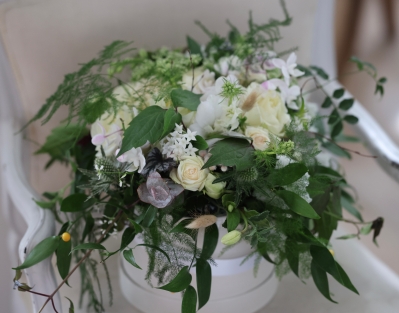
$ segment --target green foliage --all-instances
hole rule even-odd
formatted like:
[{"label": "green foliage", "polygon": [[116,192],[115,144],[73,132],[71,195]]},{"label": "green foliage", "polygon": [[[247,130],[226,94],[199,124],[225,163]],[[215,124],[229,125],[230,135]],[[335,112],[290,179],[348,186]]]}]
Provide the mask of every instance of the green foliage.
[{"label": "green foliage", "polygon": [[136,233],[134,228],[127,227],[124,231],[123,236],[122,234],[121,244],[119,250],[122,251],[132,242],[135,237]]},{"label": "green foliage", "polygon": [[167,110],[164,117],[164,123],[162,137],[161,135],[162,138],[169,134],[171,131],[175,129],[175,124],[180,124],[182,120],[182,118],[181,114],[175,111],[171,108]]},{"label": "green foliage", "polygon": [[92,204],[92,201],[84,203],[88,198],[85,194],[77,193],[69,196],[62,200],[61,206],[60,210],[63,212],[78,212],[83,210]]},{"label": "green foliage", "polygon": [[319,219],[320,217],[314,210],[306,201],[296,194],[290,191],[286,190],[280,190],[276,192],[276,194],[283,199],[291,210],[300,215],[306,217],[313,219]]},{"label": "green foliage", "polygon": [[200,258],[196,260],[196,276],[197,280],[198,302],[198,309],[201,309],[208,301],[210,297],[211,291],[212,272],[210,264],[205,260],[201,258]]},{"label": "green foliage", "polygon": [[60,240],[56,251],[57,263],[57,268],[60,275],[62,279],[65,279],[66,277],[69,273],[72,257],[71,253],[72,241],[70,240],[67,242],[62,241],[64,240]]},{"label": "green foliage", "polygon": [[33,248],[27,256],[24,262],[19,266],[12,269],[19,270],[28,268],[42,261],[52,255],[56,251],[59,246],[60,240],[61,240],[59,236],[53,236],[44,239]]},{"label": "green foliage", "polygon": [[197,294],[193,286],[188,286],[185,291],[184,294],[182,302],[182,307],[181,312],[184,313],[194,313],[196,312],[197,302]]},{"label": "green foliage", "polygon": [[191,274],[189,272],[188,266],[184,266],[180,271],[176,276],[176,277],[172,279],[169,283],[159,288],[160,289],[172,292],[178,292],[182,291],[188,287],[190,285],[192,278]]},{"label": "green foliage", "polygon": [[88,250],[86,249],[95,250],[106,250],[106,248],[102,245],[98,243],[85,243],[78,245],[73,248],[72,251],[79,250]]},{"label": "green foliage", "polygon": [[143,269],[136,263],[133,253],[133,251],[132,249],[128,249],[123,251],[123,255],[126,261],[128,261],[130,264],[139,269]]},{"label": "green foliage", "polygon": [[308,171],[307,167],[303,164],[299,163],[291,163],[284,167],[271,172],[267,180],[273,186],[281,186],[288,185],[293,183],[302,177]]},{"label": "green foliage", "polygon": [[190,110],[191,111],[196,111],[198,106],[200,103],[200,99],[201,95],[193,93],[193,92],[187,90],[177,89],[173,89],[171,93],[171,99],[173,104],[175,108],[180,107],[186,108]]},{"label": "green foliage", "polygon": [[218,241],[219,237],[219,233],[218,228],[216,224],[214,224],[209,227],[206,230],[204,237],[204,243],[202,249],[202,251],[200,257],[201,259],[206,260],[210,259],[216,248]]},{"label": "green foliage", "polygon": [[253,152],[254,150],[247,141],[243,139],[233,138],[227,138],[229,139],[224,139],[216,143],[213,147],[211,151],[212,155],[202,168],[207,168],[211,166],[221,164],[227,166],[235,166],[238,171],[244,170],[252,166],[254,162]]}]

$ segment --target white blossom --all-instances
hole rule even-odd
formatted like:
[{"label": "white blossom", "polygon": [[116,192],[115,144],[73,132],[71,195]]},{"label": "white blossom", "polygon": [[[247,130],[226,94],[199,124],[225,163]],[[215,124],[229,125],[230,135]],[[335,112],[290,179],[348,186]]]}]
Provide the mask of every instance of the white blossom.
[{"label": "white blossom", "polygon": [[173,132],[168,135],[161,143],[162,149],[162,154],[166,155],[168,158],[172,158],[175,160],[181,160],[185,156],[194,156],[198,149],[193,146],[191,142],[196,140],[195,136],[196,136],[197,132],[187,129],[186,133],[183,132],[183,126],[181,125],[175,124],[175,128]]},{"label": "white blossom", "polygon": [[297,64],[296,63],[297,57],[295,53],[291,53],[287,60],[287,61],[277,58],[273,59],[272,62],[274,66],[280,69],[287,85],[291,84],[290,83],[290,76],[296,77],[300,76],[304,74],[305,73],[297,69],[296,68]]}]

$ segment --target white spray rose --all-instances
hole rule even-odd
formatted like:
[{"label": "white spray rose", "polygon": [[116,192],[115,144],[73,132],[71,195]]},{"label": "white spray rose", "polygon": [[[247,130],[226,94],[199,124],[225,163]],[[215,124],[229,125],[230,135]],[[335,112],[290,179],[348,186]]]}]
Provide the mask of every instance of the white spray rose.
[{"label": "white spray rose", "polygon": [[133,109],[126,106],[122,106],[119,110],[115,116],[113,113],[104,113],[96,122],[92,124],[91,131],[92,143],[97,146],[96,148],[97,152],[97,156],[101,156],[101,150],[100,146],[102,146],[106,156],[112,156],[119,147],[121,143],[123,133],[122,120],[125,125],[129,124],[133,118],[135,114]]},{"label": "white spray rose", "polygon": [[209,173],[206,180],[205,185],[205,193],[210,197],[214,199],[219,199],[221,196],[223,192],[226,185],[226,182],[221,182],[214,184],[213,185],[213,181],[217,178],[215,176],[210,173]]},{"label": "white spray rose", "polygon": [[183,157],[177,169],[173,169],[170,174],[170,178],[177,183],[183,186],[186,190],[195,191],[200,191],[204,188],[206,179],[209,173],[209,169],[201,169],[205,163],[202,158],[198,156],[187,156]]},{"label": "white spray rose", "polygon": [[215,82],[215,72],[210,72],[207,68],[205,71],[202,67],[194,68],[194,85],[193,82],[193,71],[191,70],[187,72],[183,75],[182,81],[183,83],[182,87],[184,90],[188,90],[193,92],[197,94],[203,94],[207,92],[207,90],[213,86]]},{"label": "white spray rose", "polygon": [[270,142],[270,137],[269,132],[265,129],[261,127],[257,127],[247,126],[245,132],[245,136],[248,137],[252,138],[253,142],[252,144],[256,150],[264,150],[269,146]]},{"label": "white spray rose", "polygon": [[265,128],[270,132],[278,136],[284,136],[284,126],[289,123],[291,119],[280,93],[274,90],[266,90],[257,83],[251,83],[248,87],[245,95],[241,101],[241,107],[244,112],[244,116],[247,118],[246,123],[250,126],[261,126]]}]

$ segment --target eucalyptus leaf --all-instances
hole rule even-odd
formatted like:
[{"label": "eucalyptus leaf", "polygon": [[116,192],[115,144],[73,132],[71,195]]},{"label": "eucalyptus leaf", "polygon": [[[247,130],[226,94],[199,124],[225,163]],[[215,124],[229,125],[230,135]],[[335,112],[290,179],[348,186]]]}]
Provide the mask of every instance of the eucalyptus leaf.
[{"label": "eucalyptus leaf", "polygon": [[194,313],[196,312],[197,302],[197,294],[194,288],[190,285],[189,285],[184,293],[182,301],[182,305],[181,312],[184,313]]},{"label": "eucalyptus leaf", "polygon": [[350,124],[354,124],[358,123],[359,119],[356,116],[352,115],[345,115],[344,118],[345,121]]},{"label": "eucalyptus leaf", "polygon": [[171,99],[173,104],[175,108],[179,107],[183,107],[188,109],[191,111],[196,111],[200,103],[200,97],[203,95],[199,94],[196,94],[190,91],[186,90],[178,89],[173,89],[171,93]]},{"label": "eucalyptus leaf", "polygon": [[72,255],[70,254],[72,246],[72,241],[70,240],[67,242],[60,240],[59,245],[56,251],[57,263],[57,268],[60,275],[62,279],[65,279],[69,272],[70,267],[71,263]]},{"label": "eucalyptus leaf", "polygon": [[211,267],[207,261],[202,259],[203,258],[198,258],[196,264],[196,276],[197,280],[198,302],[198,310],[200,310],[208,301],[210,297],[211,292],[212,274]]},{"label": "eucalyptus leaf", "polygon": [[130,123],[127,129],[125,130],[121,148],[117,156],[119,156],[133,148],[137,148],[143,146],[148,140],[152,144],[159,140],[163,132],[164,128],[164,118],[166,110],[165,110],[160,107],[155,105],[156,106],[150,106],[146,108],[135,117]]},{"label": "eucalyptus leaf", "polygon": [[19,266],[12,269],[19,270],[28,268],[42,261],[50,256],[55,252],[58,247],[61,240],[59,236],[53,236],[44,239],[35,246],[26,257],[24,263]]},{"label": "eucalyptus leaf", "polygon": [[336,89],[333,93],[333,97],[337,99],[341,98],[344,94],[345,90],[341,88],[340,89]]},{"label": "eucalyptus leaf", "polygon": [[276,194],[284,200],[284,201],[291,210],[299,215],[313,219],[319,219],[320,217],[315,211],[309,203],[308,203],[301,197],[295,193],[287,190],[278,190],[280,191],[276,191]]},{"label": "eucalyptus leaf", "polygon": [[190,284],[192,280],[192,277],[190,273],[189,274],[188,266],[184,266],[174,278],[167,284],[161,287],[157,288],[160,289],[172,292],[180,292],[186,289]]},{"label": "eucalyptus leaf", "polygon": [[211,151],[212,155],[202,168],[208,168],[208,167],[221,164],[227,166],[236,166],[237,171],[241,171],[253,166],[254,162],[254,156],[253,154],[254,150],[251,146],[248,141],[244,139],[232,138],[228,138],[217,142],[214,146]]},{"label": "eucalyptus leaf", "polygon": [[135,267],[139,269],[142,269],[136,262],[134,257],[132,249],[127,249],[129,250],[124,250],[123,253],[122,253],[126,261],[133,265]]},{"label": "eucalyptus leaf", "polygon": [[339,108],[342,110],[346,110],[345,111],[350,109],[353,105],[354,103],[354,99],[352,98],[348,98],[350,99],[346,99],[342,100],[339,104]]},{"label": "eucalyptus leaf", "polygon": [[330,97],[326,97],[321,106],[323,108],[328,108],[332,105],[332,101]]},{"label": "eucalyptus leaf", "polygon": [[342,133],[343,128],[343,124],[342,121],[338,121],[333,127],[331,133],[331,137],[334,138]]},{"label": "eucalyptus leaf", "polygon": [[120,248],[120,251],[124,250],[133,240],[135,237],[136,233],[135,229],[128,227],[124,230],[124,231],[122,236]]}]

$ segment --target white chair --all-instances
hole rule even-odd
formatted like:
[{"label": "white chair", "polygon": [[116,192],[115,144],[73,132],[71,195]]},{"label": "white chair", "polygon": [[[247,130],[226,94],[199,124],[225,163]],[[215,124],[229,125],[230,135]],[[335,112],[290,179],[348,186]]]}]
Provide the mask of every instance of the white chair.
[{"label": "white chair", "polygon": [[[153,49],[163,45],[178,47],[185,45],[185,35],[189,34],[201,42],[205,42],[205,36],[194,24],[194,20],[199,19],[212,30],[222,33],[228,31],[225,22],[227,18],[241,29],[245,28],[249,10],[253,11],[255,21],[262,21],[271,17],[280,18],[282,14],[277,0],[262,1],[256,0],[190,1],[170,0],[166,1],[134,0],[15,0],[0,4],[0,33],[2,41],[0,60],[1,77],[0,102],[1,115],[0,130],[2,148],[1,153],[3,181],[2,206],[8,217],[11,230],[24,235],[19,244],[19,262],[23,262],[26,255],[38,242],[54,233],[54,218],[50,211],[39,209],[31,199],[39,197],[38,192],[59,189],[68,181],[67,170],[57,165],[47,172],[43,172],[45,157],[30,157],[35,149],[24,137],[43,143],[51,128],[55,126],[62,117],[62,111],[49,123],[42,127],[37,123],[31,126],[23,133],[16,133],[36,112],[47,97],[53,93],[65,74],[78,69],[78,64],[89,60],[105,45],[116,39],[135,40],[135,46]],[[279,47],[285,49],[298,46],[302,49],[298,53],[301,63],[321,66],[334,76],[335,70],[333,27],[334,0],[286,0],[288,9],[294,18],[292,27],[282,30],[283,40]],[[355,128],[368,144],[383,168],[399,182],[399,150],[369,114],[356,102],[351,111],[361,119]],[[34,284],[36,290],[49,294],[56,288],[56,281],[50,259],[24,271],[29,284]],[[10,212],[17,209],[27,225],[25,234]],[[32,294],[33,312],[37,312],[46,298]],[[331,92],[340,86],[333,82],[328,88]],[[44,312],[54,312],[49,304]],[[56,306],[60,308],[60,299],[56,298]]]}]

